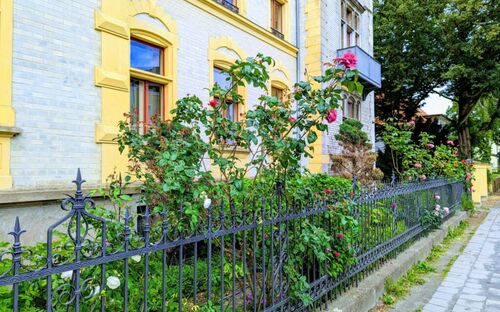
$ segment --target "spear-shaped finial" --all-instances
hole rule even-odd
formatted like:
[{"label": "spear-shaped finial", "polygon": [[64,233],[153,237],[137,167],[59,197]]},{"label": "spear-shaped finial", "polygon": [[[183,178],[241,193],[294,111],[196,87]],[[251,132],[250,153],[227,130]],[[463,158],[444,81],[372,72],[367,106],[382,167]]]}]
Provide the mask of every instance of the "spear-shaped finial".
[{"label": "spear-shaped finial", "polygon": [[8,234],[13,236],[14,238],[14,247],[16,247],[20,246],[20,235],[26,232],[25,230],[21,230],[20,224],[19,217],[16,217],[15,224],[13,231],[9,232]]},{"label": "spear-shaped finial", "polygon": [[77,196],[81,196],[82,195],[82,191],[81,187],[84,182],[86,182],[86,180],[83,180],[81,174],[80,168],[78,168],[77,173],[76,179],[72,181],[76,185],[77,189],[76,192]]}]

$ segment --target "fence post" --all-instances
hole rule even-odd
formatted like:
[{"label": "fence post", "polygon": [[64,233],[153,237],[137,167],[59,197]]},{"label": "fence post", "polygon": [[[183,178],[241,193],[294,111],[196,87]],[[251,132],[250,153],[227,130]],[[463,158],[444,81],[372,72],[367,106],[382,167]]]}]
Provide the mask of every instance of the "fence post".
[{"label": "fence post", "polygon": [[[19,269],[21,265],[22,246],[20,242],[20,236],[27,231],[21,229],[19,219],[20,218],[16,217],[15,224],[13,231],[8,233],[14,237],[14,242],[12,246],[13,275],[15,276],[19,274]],[[13,287],[13,311],[15,312],[19,311],[18,303],[19,299],[19,284],[14,282]]]}]

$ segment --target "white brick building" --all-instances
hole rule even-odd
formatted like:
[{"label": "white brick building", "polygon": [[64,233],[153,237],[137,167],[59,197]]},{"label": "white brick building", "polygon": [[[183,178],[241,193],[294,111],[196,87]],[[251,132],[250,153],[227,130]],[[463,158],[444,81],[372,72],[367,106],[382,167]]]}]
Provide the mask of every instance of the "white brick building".
[{"label": "white brick building", "polygon": [[[116,123],[130,107],[131,79],[148,79],[148,74],[130,68],[130,44],[135,39],[158,45],[164,52],[166,72],[151,78],[161,89],[164,97],[162,111],[170,111],[175,100],[188,94],[197,94],[203,101],[208,102],[207,88],[213,83],[214,68],[231,59],[253,56],[260,52],[273,58],[278,62],[272,74],[277,83],[292,85],[303,77],[306,68],[310,75],[322,71],[325,62],[337,56],[339,49],[356,45],[368,53],[358,50],[354,51],[370,65],[365,68],[360,65],[360,71],[368,78],[365,85],[375,87],[380,81],[380,67],[370,70],[373,47],[372,0],[92,0],[0,0],[0,70],[0,230],[11,224],[15,215],[27,216],[32,209],[20,208],[38,206],[40,199],[48,203],[46,209],[56,209],[55,203],[69,188],[77,167],[81,168],[88,185],[101,185],[119,157],[116,146],[111,141],[116,132]],[[327,171],[329,154],[339,150],[333,136],[343,118],[340,112],[339,120],[330,126],[330,133],[321,138],[314,160],[307,164],[312,171]],[[372,93],[350,109],[351,115],[360,119],[374,142],[374,106]],[[246,101],[250,107],[260,94],[248,86]],[[281,16],[272,15],[279,10]]]}]

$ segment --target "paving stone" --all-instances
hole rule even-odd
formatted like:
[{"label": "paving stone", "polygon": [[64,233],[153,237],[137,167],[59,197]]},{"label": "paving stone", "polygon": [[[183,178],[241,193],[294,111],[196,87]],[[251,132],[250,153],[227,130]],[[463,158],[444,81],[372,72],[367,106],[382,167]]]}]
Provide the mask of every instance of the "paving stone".
[{"label": "paving stone", "polygon": [[427,312],[439,312],[443,311],[450,312],[478,311],[483,312],[500,312],[500,207],[491,209],[484,223],[480,225],[472,239],[469,242],[462,255],[458,257],[454,264],[450,269],[448,274],[430,300],[424,307],[422,311]]}]

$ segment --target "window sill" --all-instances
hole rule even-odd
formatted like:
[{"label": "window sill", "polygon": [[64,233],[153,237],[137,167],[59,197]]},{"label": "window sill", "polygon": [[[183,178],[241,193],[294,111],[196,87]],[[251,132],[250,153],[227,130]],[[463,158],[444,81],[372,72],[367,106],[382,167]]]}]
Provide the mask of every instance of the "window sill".
[{"label": "window sill", "polygon": [[22,133],[22,129],[17,127],[1,126],[0,127],[0,137],[13,137]]}]

